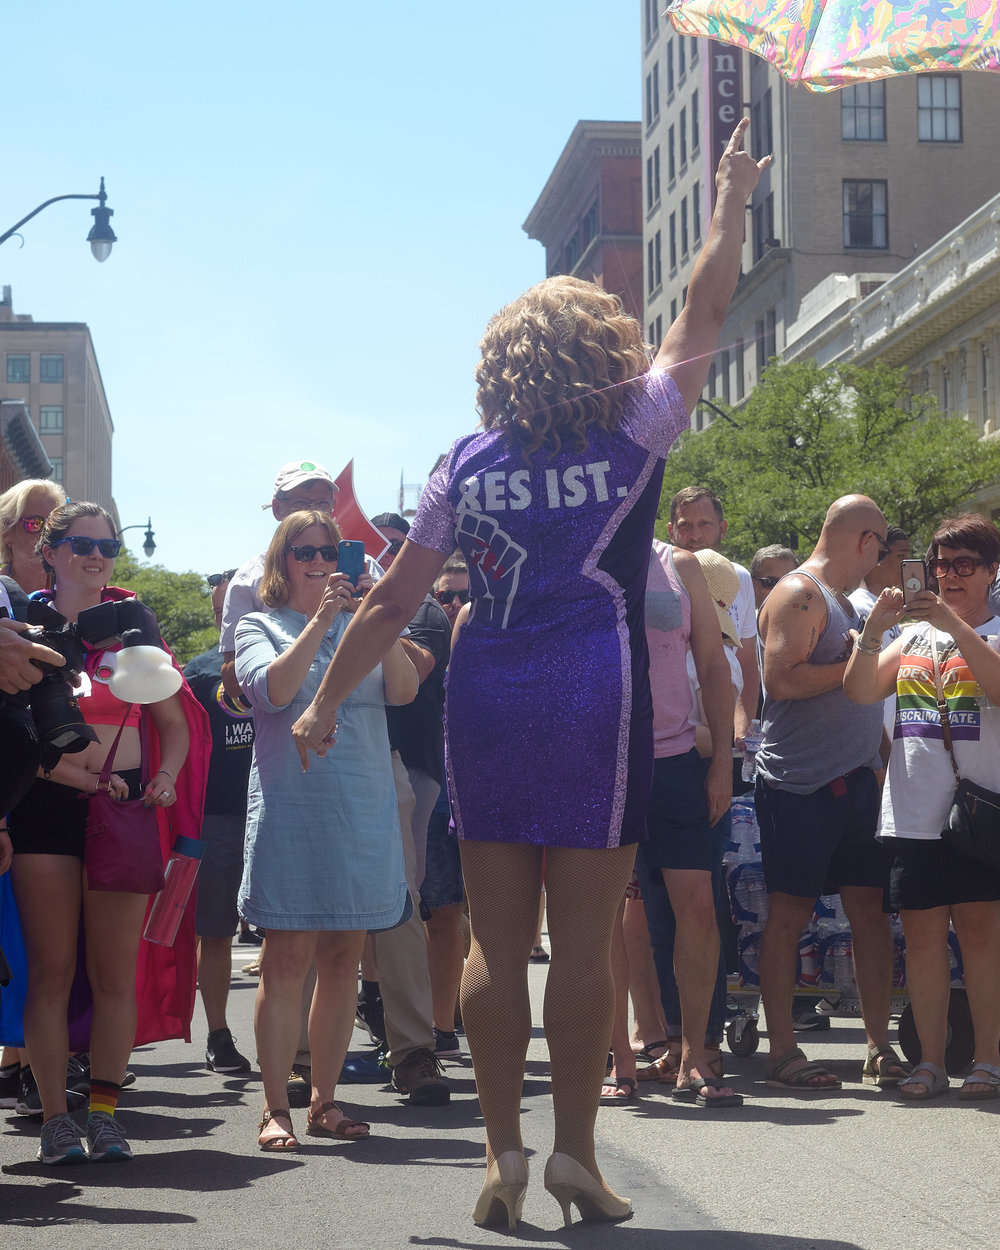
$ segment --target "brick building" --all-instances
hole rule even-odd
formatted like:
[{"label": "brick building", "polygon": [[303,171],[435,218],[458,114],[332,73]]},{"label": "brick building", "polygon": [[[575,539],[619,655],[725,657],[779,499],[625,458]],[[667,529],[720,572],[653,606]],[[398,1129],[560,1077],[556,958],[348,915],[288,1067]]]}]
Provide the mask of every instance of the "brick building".
[{"label": "brick building", "polygon": [[545,276],[566,273],[591,281],[620,296],[627,311],[642,321],[642,217],[641,128],[638,122],[579,121],[575,127],[544,188],[522,227],[530,237],[542,243],[546,252]]}]

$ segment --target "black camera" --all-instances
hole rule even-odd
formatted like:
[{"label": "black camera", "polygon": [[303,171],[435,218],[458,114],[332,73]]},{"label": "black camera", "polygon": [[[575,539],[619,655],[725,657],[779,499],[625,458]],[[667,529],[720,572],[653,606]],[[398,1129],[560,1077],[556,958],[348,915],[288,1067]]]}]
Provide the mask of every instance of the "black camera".
[{"label": "black camera", "polygon": [[26,632],[26,636],[53,649],[64,657],[66,664],[61,669],[40,663],[44,676],[24,697],[30,707],[41,749],[41,766],[48,772],[63,754],[81,752],[92,742],[99,741],[98,735],[85,721],[71,687],[80,678],[85,662],[84,642],[94,647],[121,639],[123,647],[142,646],[161,646],[159,630],[153,613],[136,599],[102,603],[80,612],[75,623],[70,622],[47,603],[36,601],[29,602],[26,619],[33,628]]}]

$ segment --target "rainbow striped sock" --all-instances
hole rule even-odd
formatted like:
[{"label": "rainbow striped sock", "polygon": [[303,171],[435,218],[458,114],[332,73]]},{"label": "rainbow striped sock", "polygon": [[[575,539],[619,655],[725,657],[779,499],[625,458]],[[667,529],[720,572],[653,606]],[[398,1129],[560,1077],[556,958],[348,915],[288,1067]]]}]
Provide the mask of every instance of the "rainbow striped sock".
[{"label": "rainbow striped sock", "polygon": [[92,1077],[90,1084],[90,1098],[89,1109],[90,1113],[98,1111],[114,1116],[121,1091],[121,1085],[112,1082],[94,1079]]}]

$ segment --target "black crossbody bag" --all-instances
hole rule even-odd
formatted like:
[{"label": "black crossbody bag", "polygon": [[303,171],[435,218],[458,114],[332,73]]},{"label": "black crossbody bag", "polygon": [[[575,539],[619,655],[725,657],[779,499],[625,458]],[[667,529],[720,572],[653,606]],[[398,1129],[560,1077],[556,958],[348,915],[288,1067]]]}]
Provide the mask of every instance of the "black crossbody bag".
[{"label": "black crossbody bag", "polygon": [[936,632],[932,628],[931,647],[938,708],[944,745],[949,754],[956,782],[956,790],[945,827],[942,831],[942,838],[963,854],[993,869],[1000,870],[1000,795],[961,777],[956,762],[946,700],[944,696],[939,663]]}]

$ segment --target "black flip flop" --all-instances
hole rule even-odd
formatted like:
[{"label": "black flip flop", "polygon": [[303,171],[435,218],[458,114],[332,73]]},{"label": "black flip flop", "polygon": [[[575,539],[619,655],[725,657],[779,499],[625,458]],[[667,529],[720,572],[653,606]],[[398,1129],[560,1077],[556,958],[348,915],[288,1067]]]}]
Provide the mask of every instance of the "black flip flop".
[{"label": "black flip flop", "polygon": [[715,1079],[707,1080],[698,1076],[687,1086],[675,1088],[671,1095],[674,1100],[690,1103],[704,1109],[743,1106],[743,1095],[734,1094],[711,1097],[707,1096],[705,1092],[707,1088],[717,1089],[721,1088],[721,1082]]}]

